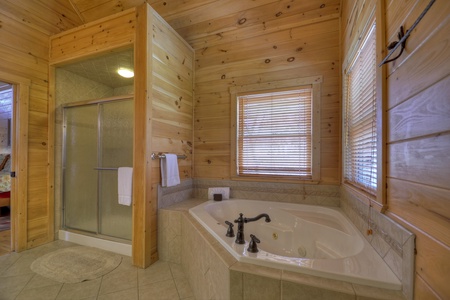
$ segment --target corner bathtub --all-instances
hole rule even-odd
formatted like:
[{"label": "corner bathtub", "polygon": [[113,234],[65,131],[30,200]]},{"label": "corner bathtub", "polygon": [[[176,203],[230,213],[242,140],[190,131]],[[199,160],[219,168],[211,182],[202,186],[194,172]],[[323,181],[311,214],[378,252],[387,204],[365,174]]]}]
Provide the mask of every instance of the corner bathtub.
[{"label": "corner bathtub", "polygon": [[[301,273],[375,287],[396,290],[401,290],[401,284],[399,280],[372,247],[355,227],[339,209],[335,208],[287,203],[249,200],[231,199],[218,202],[208,201],[190,209],[190,214],[216,238],[238,261],[253,264]],[[235,225],[233,229],[237,234],[237,224],[233,221],[238,218],[239,213],[243,213],[244,217],[251,218],[263,213],[269,214],[272,222],[266,223],[263,218],[257,221],[244,224],[245,245],[235,244],[235,237],[226,237],[227,227],[224,221],[230,221]],[[259,253],[251,253],[247,251],[251,233],[261,241],[258,245]]]}]

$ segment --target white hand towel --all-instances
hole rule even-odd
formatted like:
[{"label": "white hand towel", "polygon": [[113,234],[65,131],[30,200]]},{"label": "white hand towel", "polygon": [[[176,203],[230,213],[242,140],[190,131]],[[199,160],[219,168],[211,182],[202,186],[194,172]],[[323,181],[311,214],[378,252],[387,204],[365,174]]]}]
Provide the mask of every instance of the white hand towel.
[{"label": "white hand towel", "polygon": [[133,168],[127,167],[119,167],[118,170],[118,203],[122,205],[125,205],[130,206],[132,201],[132,180]]},{"label": "white hand towel", "polygon": [[163,187],[167,187],[174,186],[180,183],[180,180],[178,166],[178,162],[177,155],[175,154],[165,154],[165,158],[161,158],[160,161],[161,169],[162,185]]}]

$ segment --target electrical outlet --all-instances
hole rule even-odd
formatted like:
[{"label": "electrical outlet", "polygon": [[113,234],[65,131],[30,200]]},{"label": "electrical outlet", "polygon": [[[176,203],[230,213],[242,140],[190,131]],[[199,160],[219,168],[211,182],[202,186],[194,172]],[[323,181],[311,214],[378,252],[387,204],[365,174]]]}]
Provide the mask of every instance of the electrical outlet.
[{"label": "electrical outlet", "polygon": [[212,195],[217,194],[222,194],[222,199],[227,200],[225,199],[229,199],[230,189],[229,187],[215,187],[211,188],[208,188],[208,200],[213,200],[214,196]]}]

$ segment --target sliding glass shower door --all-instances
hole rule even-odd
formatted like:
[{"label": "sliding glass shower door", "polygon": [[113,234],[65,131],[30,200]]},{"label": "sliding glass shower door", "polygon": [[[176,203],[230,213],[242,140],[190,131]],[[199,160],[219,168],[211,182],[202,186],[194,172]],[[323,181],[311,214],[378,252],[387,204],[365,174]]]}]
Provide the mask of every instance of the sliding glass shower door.
[{"label": "sliding glass shower door", "polygon": [[118,188],[117,171],[118,167],[132,167],[133,133],[133,104],[132,99],[66,107],[64,113],[63,178],[63,190],[64,228],[79,230],[101,235],[131,240],[132,225],[131,206],[118,205]]}]

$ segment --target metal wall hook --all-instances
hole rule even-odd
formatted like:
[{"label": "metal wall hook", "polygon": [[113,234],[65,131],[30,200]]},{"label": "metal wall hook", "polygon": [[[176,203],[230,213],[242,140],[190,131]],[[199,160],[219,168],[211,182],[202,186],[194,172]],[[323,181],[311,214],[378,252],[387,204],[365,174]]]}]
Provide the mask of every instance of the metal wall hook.
[{"label": "metal wall hook", "polygon": [[[431,0],[427,6],[424,10],[419,16],[413,24],[406,32],[407,33],[403,33],[404,31],[403,26],[400,27],[400,30],[398,34],[399,40],[400,41],[390,43],[387,48],[391,51],[388,54],[378,66],[380,67],[384,64],[391,62],[399,58],[403,52],[405,48],[406,44],[406,41],[410,35],[417,25],[429,10],[436,0]],[[397,48],[401,46],[402,47],[400,52],[395,58],[389,59],[391,56],[397,49]]]},{"label": "metal wall hook", "polygon": [[[403,38],[405,35],[403,26],[401,26],[399,31],[398,34],[399,41],[395,41],[391,43],[387,46],[387,49],[390,50],[398,48],[397,46]],[[399,58],[402,54],[405,48],[406,44],[406,40],[405,38],[403,42],[401,42],[401,50],[399,54],[394,58],[384,61],[384,64],[391,62]]]}]

